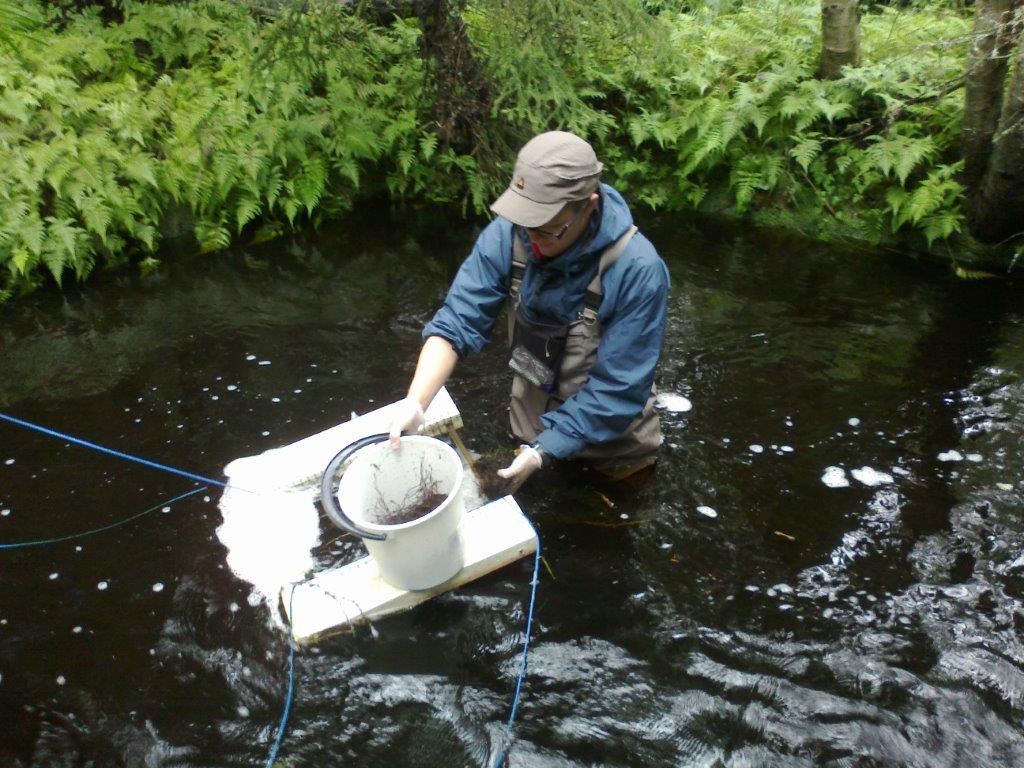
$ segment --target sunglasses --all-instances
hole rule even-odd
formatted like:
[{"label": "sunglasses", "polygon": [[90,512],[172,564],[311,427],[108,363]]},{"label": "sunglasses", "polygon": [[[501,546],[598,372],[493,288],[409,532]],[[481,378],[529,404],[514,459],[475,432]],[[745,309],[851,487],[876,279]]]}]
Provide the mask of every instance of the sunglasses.
[{"label": "sunglasses", "polygon": [[551,232],[543,229],[532,227],[527,227],[526,230],[535,237],[539,237],[556,240],[561,240],[569,229],[573,226],[587,209],[588,205],[584,205],[573,217],[556,232]]}]

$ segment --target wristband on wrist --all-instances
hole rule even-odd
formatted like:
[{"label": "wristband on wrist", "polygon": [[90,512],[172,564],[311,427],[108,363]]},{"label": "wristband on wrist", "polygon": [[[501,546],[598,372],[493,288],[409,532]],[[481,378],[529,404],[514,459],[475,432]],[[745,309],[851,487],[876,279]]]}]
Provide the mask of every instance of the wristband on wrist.
[{"label": "wristband on wrist", "polygon": [[547,465],[551,455],[544,449],[538,441],[533,441],[528,446],[537,452],[541,460],[541,468]]}]

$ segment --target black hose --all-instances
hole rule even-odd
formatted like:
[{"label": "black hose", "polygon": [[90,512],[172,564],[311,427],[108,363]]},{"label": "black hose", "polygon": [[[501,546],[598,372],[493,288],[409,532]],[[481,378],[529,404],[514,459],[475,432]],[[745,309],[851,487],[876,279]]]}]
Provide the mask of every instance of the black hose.
[{"label": "black hose", "polygon": [[344,447],[329,463],[322,477],[320,501],[324,510],[334,523],[340,527],[364,539],[382,541],[387,538],[386,534],[367,530],[362,528],[348,517],[342,510],[336,496],[334,489],[335,476],[340,466],[352,456],[356,451],[373,444],[389,439],[389,433],[377,433],[359,439]]}]

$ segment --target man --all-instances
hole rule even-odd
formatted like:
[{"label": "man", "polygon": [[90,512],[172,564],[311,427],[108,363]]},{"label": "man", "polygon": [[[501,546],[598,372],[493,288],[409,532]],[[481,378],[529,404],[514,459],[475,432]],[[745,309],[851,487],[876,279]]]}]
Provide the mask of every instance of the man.
[{"label": "man", "polygon": [[422,332],[425,339],[407,397],[402,401],[390,430],[393,447],[402,431],[415,431],[423,421],[423,411],[450,376],[458,360],[486,345],[503,304],[509,304],[509,366],[514,370],[510,415],[512,432],[523,444],[515,460],[498,474],[515,487],[555,459],[582,458],[612,478],[620,479],[654,463],[661,442],[660,423],[654,411],[654,376],[664,334],[669,277],[667,269],[650,242],[635,230],[629,209],[620,194],[599,180],[602,167],[589,143],[571,133],[556,131],[535,136],[519,153],[510,186],[490,207],[499,217],[483,230],[459,271],[442,306]]}]

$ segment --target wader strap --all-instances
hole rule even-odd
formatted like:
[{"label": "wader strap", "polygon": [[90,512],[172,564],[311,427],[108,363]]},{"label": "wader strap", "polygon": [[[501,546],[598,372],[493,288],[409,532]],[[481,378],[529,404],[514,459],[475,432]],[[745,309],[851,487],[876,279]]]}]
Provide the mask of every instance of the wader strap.
[{"label": "wader strap", "polygon": [[579,315],[579,319],[590,325],[596,322],[598,318],[598,311],[603,297],[602,280],[603,274],[611,267],[626,248],[632,237],[639,230],[634,224],[625,233],[602,253],[599,264],[597,273],[588,285],[584,300],[584,306]]},{"label": "wader strap", "polygon": [[[625,249],[638,229],[634,224],[616,241],[609,246],[601,255],[597,272],[587,288],[584,300],[584,306],[578,318],[590,325],[597,321],[598,313],[603,294],[601,280],[606,270],[612,266]],[[508,341],[511,348],[513,338],[516,312],[522,280],[528,263],[528,255],[518,235],[513,231],[512,265],[508,309]]]},{"label": "wader strap", "polygon": [[520,290],[528,262],[528,255],[517,233],[513,230],[513,241],[511,278],[508,307],[508,340],[510,348],[513,340],[516,312],[518,307]]}]

